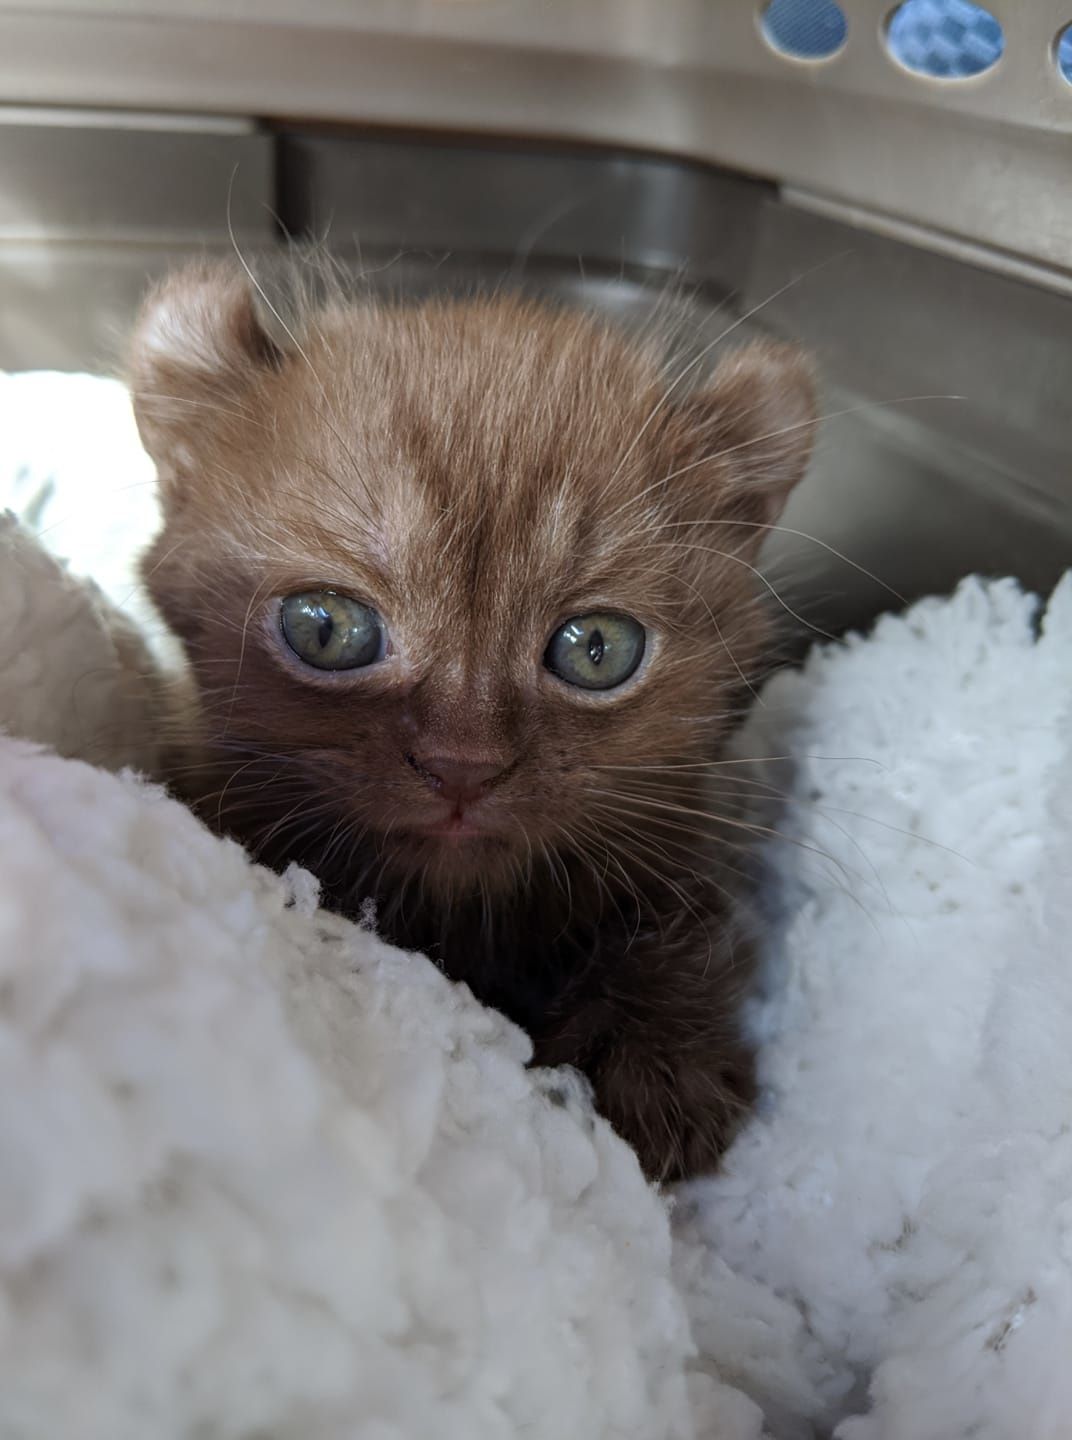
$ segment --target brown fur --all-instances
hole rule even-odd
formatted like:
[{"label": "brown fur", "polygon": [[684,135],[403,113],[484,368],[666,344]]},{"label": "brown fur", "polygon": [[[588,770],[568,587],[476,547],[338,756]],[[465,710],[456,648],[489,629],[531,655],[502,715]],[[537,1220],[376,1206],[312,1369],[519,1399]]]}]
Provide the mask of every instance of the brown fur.
[{"label": "brown fur", "polygon": [[[749,946],[723,890],[737,832],[717,822],[728,792],[713,763],[770,642],[752,566],[761,536],[805,467],[814,406],[808,369],[796,352],[764,344],[736,352],[702,389],[673,384],[650,349],[587,317],[508,298],[389,307],[331,301],[303,318],[294,349],[279,350],[258,322],[247,282],[232,270],[201,268],[172,278],[148,300],[133,346],[132,381],[141,434],[159,469],[166,523],[143,565],[150,592],[188,651],[202,701],[202,758],[180,781],[208,817],[276,866],[296,858],[319,873],[330,903],[354,913],[372,895],[383,934],[421,950],[531,1031],[538,1063],[574,1063],[590,1075],[599,1104],[657,1179],[691,1174],[714,1163],[752,1094],[751,1060],[738,1032],[738,1006],[750,969]],[[365,671],[328,675],[302,666],[279,640],[279,598],[326,585],[373,603],[389,625],[393,654]],[[595,695],[566,687],[540,664],[550,632],[567,617],[599,608],[628,612],[646,625],[651,643],[640,674],[620,690]],[[411,833],[444,805],[405,757],[414,753],[488,756],[503,772],[477,805],[490,838],[457,844]]]}]

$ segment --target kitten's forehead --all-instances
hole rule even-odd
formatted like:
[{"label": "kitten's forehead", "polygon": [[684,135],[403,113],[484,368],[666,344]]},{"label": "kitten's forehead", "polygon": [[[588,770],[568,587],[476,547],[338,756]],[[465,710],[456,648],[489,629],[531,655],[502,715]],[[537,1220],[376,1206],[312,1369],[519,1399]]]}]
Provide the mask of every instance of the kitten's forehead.
[{"label": "kitten's forehead", "polygon": [[632,576],[646,576],[639,542],[652,513],[642,494],[655,478],[644,444],[636,445],[656,394],[654,366],[645,351],[583,316],[550,314],[517,303],[393,312],[361,334],[368,317],[340,316],[341,335],[328,331],[317,381],[326,381],[319,415],[311,405],[304,420],[320,427],[319,444],[332,452],[333,512],[347,492],[361,517],[359,545],[372,544],[397,584],[410,593],[425,592],[455,606],[481,598],[506,617],[521,606],[567,604],[572,597],[618,589],[625,604]]},{"label": "kitten's forehead", "polygon": [[583,314],[549,311],[517,300],[375,311],[349,310],[325,327],[316,361],[325,367],[328,390],[336,389],[344,413],[352,408],[353,424],[386,443],[398,439],[419,460],[425,448],[435,460],[445,452],[458,461],[481,458],[510,467],[513,460],[553,450],[556,439],[602,456],[614,449],[620,429],[652,393],[655,369],[649,350]]}]

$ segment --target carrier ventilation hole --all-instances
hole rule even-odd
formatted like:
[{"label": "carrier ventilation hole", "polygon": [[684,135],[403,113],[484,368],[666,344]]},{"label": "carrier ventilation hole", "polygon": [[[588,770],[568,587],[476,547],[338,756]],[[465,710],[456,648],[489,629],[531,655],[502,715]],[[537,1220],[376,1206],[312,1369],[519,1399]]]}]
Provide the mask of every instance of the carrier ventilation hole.
[{"label": "carrier ventilation hole", "polygon": [[968,0],[904,0],[889,17],[886,39],[889,51],[897,62],[913,72],[937,79],[961,79],[983,74],[997,63],[1004,51],[1004,33],[998,20],[985,8]]},{"label": "carrier ventilation hole", "polygon": [[1055,57],[1057,68],[1065,80],[1072,83],[1072,23],[1063,29],[1058,35],[1055,44]]},{"label": "carrier ventilation hole", "polygon": [[761,29],[764,37],[771,46],[782,54],[805,61],[817,61],[831,58],[843,48],[848,34],[848,23],[842,8],[833,0],[770,0],[763,10]]}]

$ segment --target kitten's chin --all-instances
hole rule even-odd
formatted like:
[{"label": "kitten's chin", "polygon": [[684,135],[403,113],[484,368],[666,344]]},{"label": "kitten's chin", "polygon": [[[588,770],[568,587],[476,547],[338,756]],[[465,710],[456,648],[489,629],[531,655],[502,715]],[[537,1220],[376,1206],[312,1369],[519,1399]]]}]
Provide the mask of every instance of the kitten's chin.
[{"label": "kitten's chin", "polygon": [[389,867],[409,878],[418,879],[428,888],[446,895],[461,895],[468,892],[501,893],[516,886],[519,869],[514,849],[504,836],[463,823],[451,822],[392,834],[384,843]]}]

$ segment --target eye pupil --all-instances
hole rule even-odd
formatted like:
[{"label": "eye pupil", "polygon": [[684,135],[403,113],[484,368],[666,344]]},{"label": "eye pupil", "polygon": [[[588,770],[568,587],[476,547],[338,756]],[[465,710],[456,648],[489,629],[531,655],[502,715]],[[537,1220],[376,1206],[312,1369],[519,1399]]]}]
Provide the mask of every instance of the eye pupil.
[{"label": "eye pupil", "polygon": [[597,612],[573,617],[560,626],[550,638],[544,656],[544,665],[560,680],[579,689],[591,691],[608,691],[622,685],[636,672],[643,658],[646,644],[646,632],[640,622],[628,615],[609,612]]},{"label": "eye pupil", "polygon": [[381,617],[372,607],[353,597],[327,590],[291,594],[281,601],[279,617],[282,637],[288,647],[300,660],[320,670],[355,670],[375,663],[384,657],[386,646],[386,633]]}]

